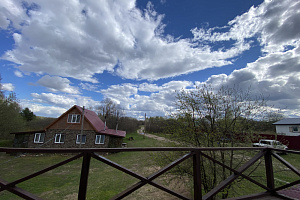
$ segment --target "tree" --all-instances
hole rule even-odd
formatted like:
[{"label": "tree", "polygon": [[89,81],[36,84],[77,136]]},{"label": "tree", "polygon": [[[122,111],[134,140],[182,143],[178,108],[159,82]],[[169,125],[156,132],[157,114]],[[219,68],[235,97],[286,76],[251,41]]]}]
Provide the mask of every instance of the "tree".
[{"label": "tree", "polygon": [[102,121],[106,122],[106,125],[110,128],[114,128],[125,131],[130,132],[136,131],[138,129],[140,122],[136,119],[128,117],[126,117],[123,110],[119,104],[117,104],[112,100],[108,98],[105,98],[101,103],[101,105],[97,106],[95,109],[98,115],[101,119]]},{"label": "tree", "polygon": [[97,110],[98,115],[101,119],[101,120],[106,122],[107,126],[111,128],[118,126],[119,121],[122,116],[123,118],[123,112],[120,106],[110,99],[108,98],[107,98],[102,101],[101,100],[101,105],[96,107],[96,112]]},{"label": "tree", "polygon": [[1,73],[0,75],[0,100],[4,99],[4,91],[3,91],[1,82],[2,80]]},{"label": "tree", "polygon": [[27,122],[30,121],[31,121],[36,118],[36,117],[32,111],[28,108],[26,106],[26,108],[22,110],[20,114],[21,114],[21,115]]},{"label": "tree", "polygon": [[22,118],[19,113],[20,113],[21,109],[17,101],[16,96],[14,93],[10,93],[8,97],[3,97],[5,98],[0,99],[0,135],[1,139],[10,139],[13,137],[8,133],[20,131],[24,126],[24,122]]},{"label": "tree", "polygon": [[8,133],[20,131],[24,125],[24,122],[22,118],[19,113],[20,113],[21,109],[17,100],[16,94],[12,92],[7,96],[5,96],[3,89],[2,91],[1,78],[1,74],[0,77],[0,138],[3,139],[11,139],[12,137],[13,136]]},{"label": "tree", "polygon": [[[269,113],[267,104],[262,95],[258,97],[251,96],[250,89],[244,91],[237,87],[227,87],[223,86],[218,90],[205,85],[194,90],[182,90],[177,93],[176,102],[178,113],[174,116],[174,120],[168,128],[168,132],[172,134],[174,139],[186,146],[203,147],[231,147],[243,145],[251,142],[256,135],[253,132],[253,123],[262,119]],[[213,188],[221,181],[228,177],[230,173],[225,167],[221,167],[201,156],[201,175],[203,187],[206,193]],[[236,159],[235,151],[219,152],[212,151],[207,153],[211,158],[219,160],[224,164],[232,168],[236,168],[238,163],[245,157],[239,153],[239,159]],[[222,198],[227,198],[231,185],[223,190],[222,194]],[[181,172],[192,174],[192,172],[187,173],[188,169],[177,169]]]}]

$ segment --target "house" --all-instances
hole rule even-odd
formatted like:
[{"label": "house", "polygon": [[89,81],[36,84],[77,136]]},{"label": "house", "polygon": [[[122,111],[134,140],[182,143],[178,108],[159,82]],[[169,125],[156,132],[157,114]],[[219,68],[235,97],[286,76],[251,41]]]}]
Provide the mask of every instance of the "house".
[{"label": "house", "polygon": [[114,129],[109,129],[106,125],[98,116],[95,112],[80,107],[75,105],[59,117],[52,123],[43,130],[26,132],[11,133],[15,134],[14,147],[44,148],[106,148],[121,147],[122,141],[126,135],[125,131]]},{"label": "house", "polygon": [[286,118],[272,124],[276,126],[276,133],[281,135],[292,136],[300,136],[300,118]]},{"label": "house", "polygon": [[272,124],[276,126],[276,128],[277,140],[285,142],[288,146],[289,149],[295,149],[300,150],[300,118],[286,118]]}]

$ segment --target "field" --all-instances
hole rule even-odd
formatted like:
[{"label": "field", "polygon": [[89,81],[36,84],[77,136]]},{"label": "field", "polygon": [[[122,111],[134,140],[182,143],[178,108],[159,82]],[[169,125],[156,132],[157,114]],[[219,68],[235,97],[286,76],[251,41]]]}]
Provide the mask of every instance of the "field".
[{"label": "field", "polygon": [[[70,200],[77,199],[77,195],[79,184],[81,165],[82,159],[79,159],[20,184],[16,185],[45,199],[61,199]],[[138,180],[128,175],[92,158],[91,162],[88,186],[87,199],[109,199],[138,181]],[[70,155],[61,155],[59,154],[45,155],[40,154],[36,155],[22,155],[17,157],[8,155],[0,152],[0,178],[8,181],[12,181],[42,169],[70,157]],[[144,176],[149,175],[157,171],[160,167],[153,160],[160,154],[145,152],[123,152],[106,155],[105,157],[131,170]],[[187,177],[178,177],[173,174],[167,174],[169,175],[158,178],[158,182],[188,197],[192,197],[192,181]],[[151,147],[174,146],[170,142],[150,138],[137,134],[128,134],[126,138],[133,137],[132,142],[125,138],[128,147]],[[151,186],[146,185],[124,199],[173,199],[175,198]],[[275,183],[277,186],[300,179],[296,176],[277,160],[273,158],[275,177]],[[232,188],[233,192],[230,192],[230,196],[250,194],[250,193],[264,191],[257,186],[245,180],[238,180],[237,186]],[[265,182],[265,176],[264,161],[250,175],[256,180],[260,182]],[[282,157],[292,164],[298,169],[300,168],[300,159],[299,155],[287,154]],[[0,200],[14,200],[20,198],[6,191],[0,193]],[[255,166],[246,172],[250,173]],[[249,157],[253,155],[249,153],[245,157]]]},{"label": "field", "polygon": [[[78,159],[49,172],[20,184],[16,185],[44,199],[77,199],[82,159]],[[138,181],[138,180],[128,175],[94,159],[91,160],[88,186],[87,199],[109,199]],[[0,152],[0,178],[9,182],[25,176],[66,159],[71,155],[63,155],[57,154],[47,155],[43,154],[35,155],[23,155],[15,157]],[[135,172],[145,176],[153,173],[157,169],[154,163],[151,161],[152,153],[146,152],[123,152],[106,155],[105,157]],[[169,145],[167,143],[148,138],[138,134],[128,134],[126,138],[133,137],[134,141],[124,140],[129,147],[156,147]],[[151,186],[145,186],[134,193],[127,199],[153,199],[153,193],[167,199],[170,196]],[[6,191],[0,193],[0,200],[9,200],[22,199]],[[173,187],[178,187],[175,183]]]}]

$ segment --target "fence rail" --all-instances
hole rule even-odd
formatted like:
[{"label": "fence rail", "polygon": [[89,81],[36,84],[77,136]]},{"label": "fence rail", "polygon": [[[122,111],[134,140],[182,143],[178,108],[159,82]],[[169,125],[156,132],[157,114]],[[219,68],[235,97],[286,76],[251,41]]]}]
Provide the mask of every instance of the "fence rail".
[{"label": "fence rail", "polygon": [[[5,191],[5,190],[15,194],[25,199],[29,199],[36,200],[41,198],[22,189],[16,186],[18,184],[45,173],[58,167],[66,164],[76,159],[83,157],[82,163],[80,180],[79,184],[78,199],[82,200],[86,199],[90,162],[92,158],[104,163],[140,180],[139,181],[111,199],[122,199],[143,186],[149,184],[178,198],[187,200],[188,198],[178,193],[173,191],[158,183],[154,182],[154,180],[187,159],[192,158],[193,165],[194,199],[200,200],[201,199],[205,200],[212,199],[215,195],[234,181],[239,177],[241,177],[257,185],[265,190],[265,192],[260,194],[261,196],[267,194],[280,196],[277,191],[293,186],[300,183],[300,171],[274,152],[272,148],[257,147],[247,148],[249,147],[221,148],[194,148],[166,147],[156,148],[100,148],[78,149],[62,149],[58,148],[54,149],[37,148],[33,149],[25,148],[0,148],[0,152],[13,153],[49,153],[76,154],[75,156],[53,165],[27,176],[11,182],[7,182],[0,177],[0,192]],[[179,158],[153,174],[147,177],[142,176],[98,154],[105,153],[128,152],[139,152],[137,151],[150,152],[172,152],[176,151],[187,152],[185,155]],[[204,157],[232,172],[230,176],[210,191],[202,196],[200,163],[201,164],[200,156]],[[250,159],[238,169],[234,169],[213,158],[205,153],[209,151],[257,151],[256,155]],[[274,182],[274,176],[272,158],[276,158],[278,160],[298,176],[299,180],[284,185],[276,188]],[[259,159],[264,159],[265,163],[266,180],[267,180],[265,185],[256,181],[243,173]],[[289,151],[278,150],[287,153],[300,154],[300,152],[288,150]],[[247,199],[255,198],[256,193],[247,197]]]}]

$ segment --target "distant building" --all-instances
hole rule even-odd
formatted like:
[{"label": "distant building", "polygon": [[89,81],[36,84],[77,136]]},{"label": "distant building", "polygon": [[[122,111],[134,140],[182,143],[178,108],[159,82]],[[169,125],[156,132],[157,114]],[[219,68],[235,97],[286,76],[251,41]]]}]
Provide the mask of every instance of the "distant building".
[{"label": "distant building", "polygon": [[281,135],[292,136],[300,136],[300,118],[286,118],[272,124],[276,126],[276,133]]},{"label": "distant building", "polygon": [[45,128],[45,130],[11,133],[15,135],[14,143],[14,147],[43,148],[80,148],[78,147],[87,148],[100,148],[121,147],[123,138],[126,136],[126,131],[123,131],[115,129],[109,129],[104,122],[100,119],[96,113],[90,110],[84,109],[84,116],[83,113],[83,108],[75,105],[63,114],[52,123]]},{"label": "distant building", "polygon": [[276,126],[276,128],[277,140],[281,141],[286,144],[287,144],[289,149],[293,149],[300,150],[300,118],[286,118],[272,124]]}]

